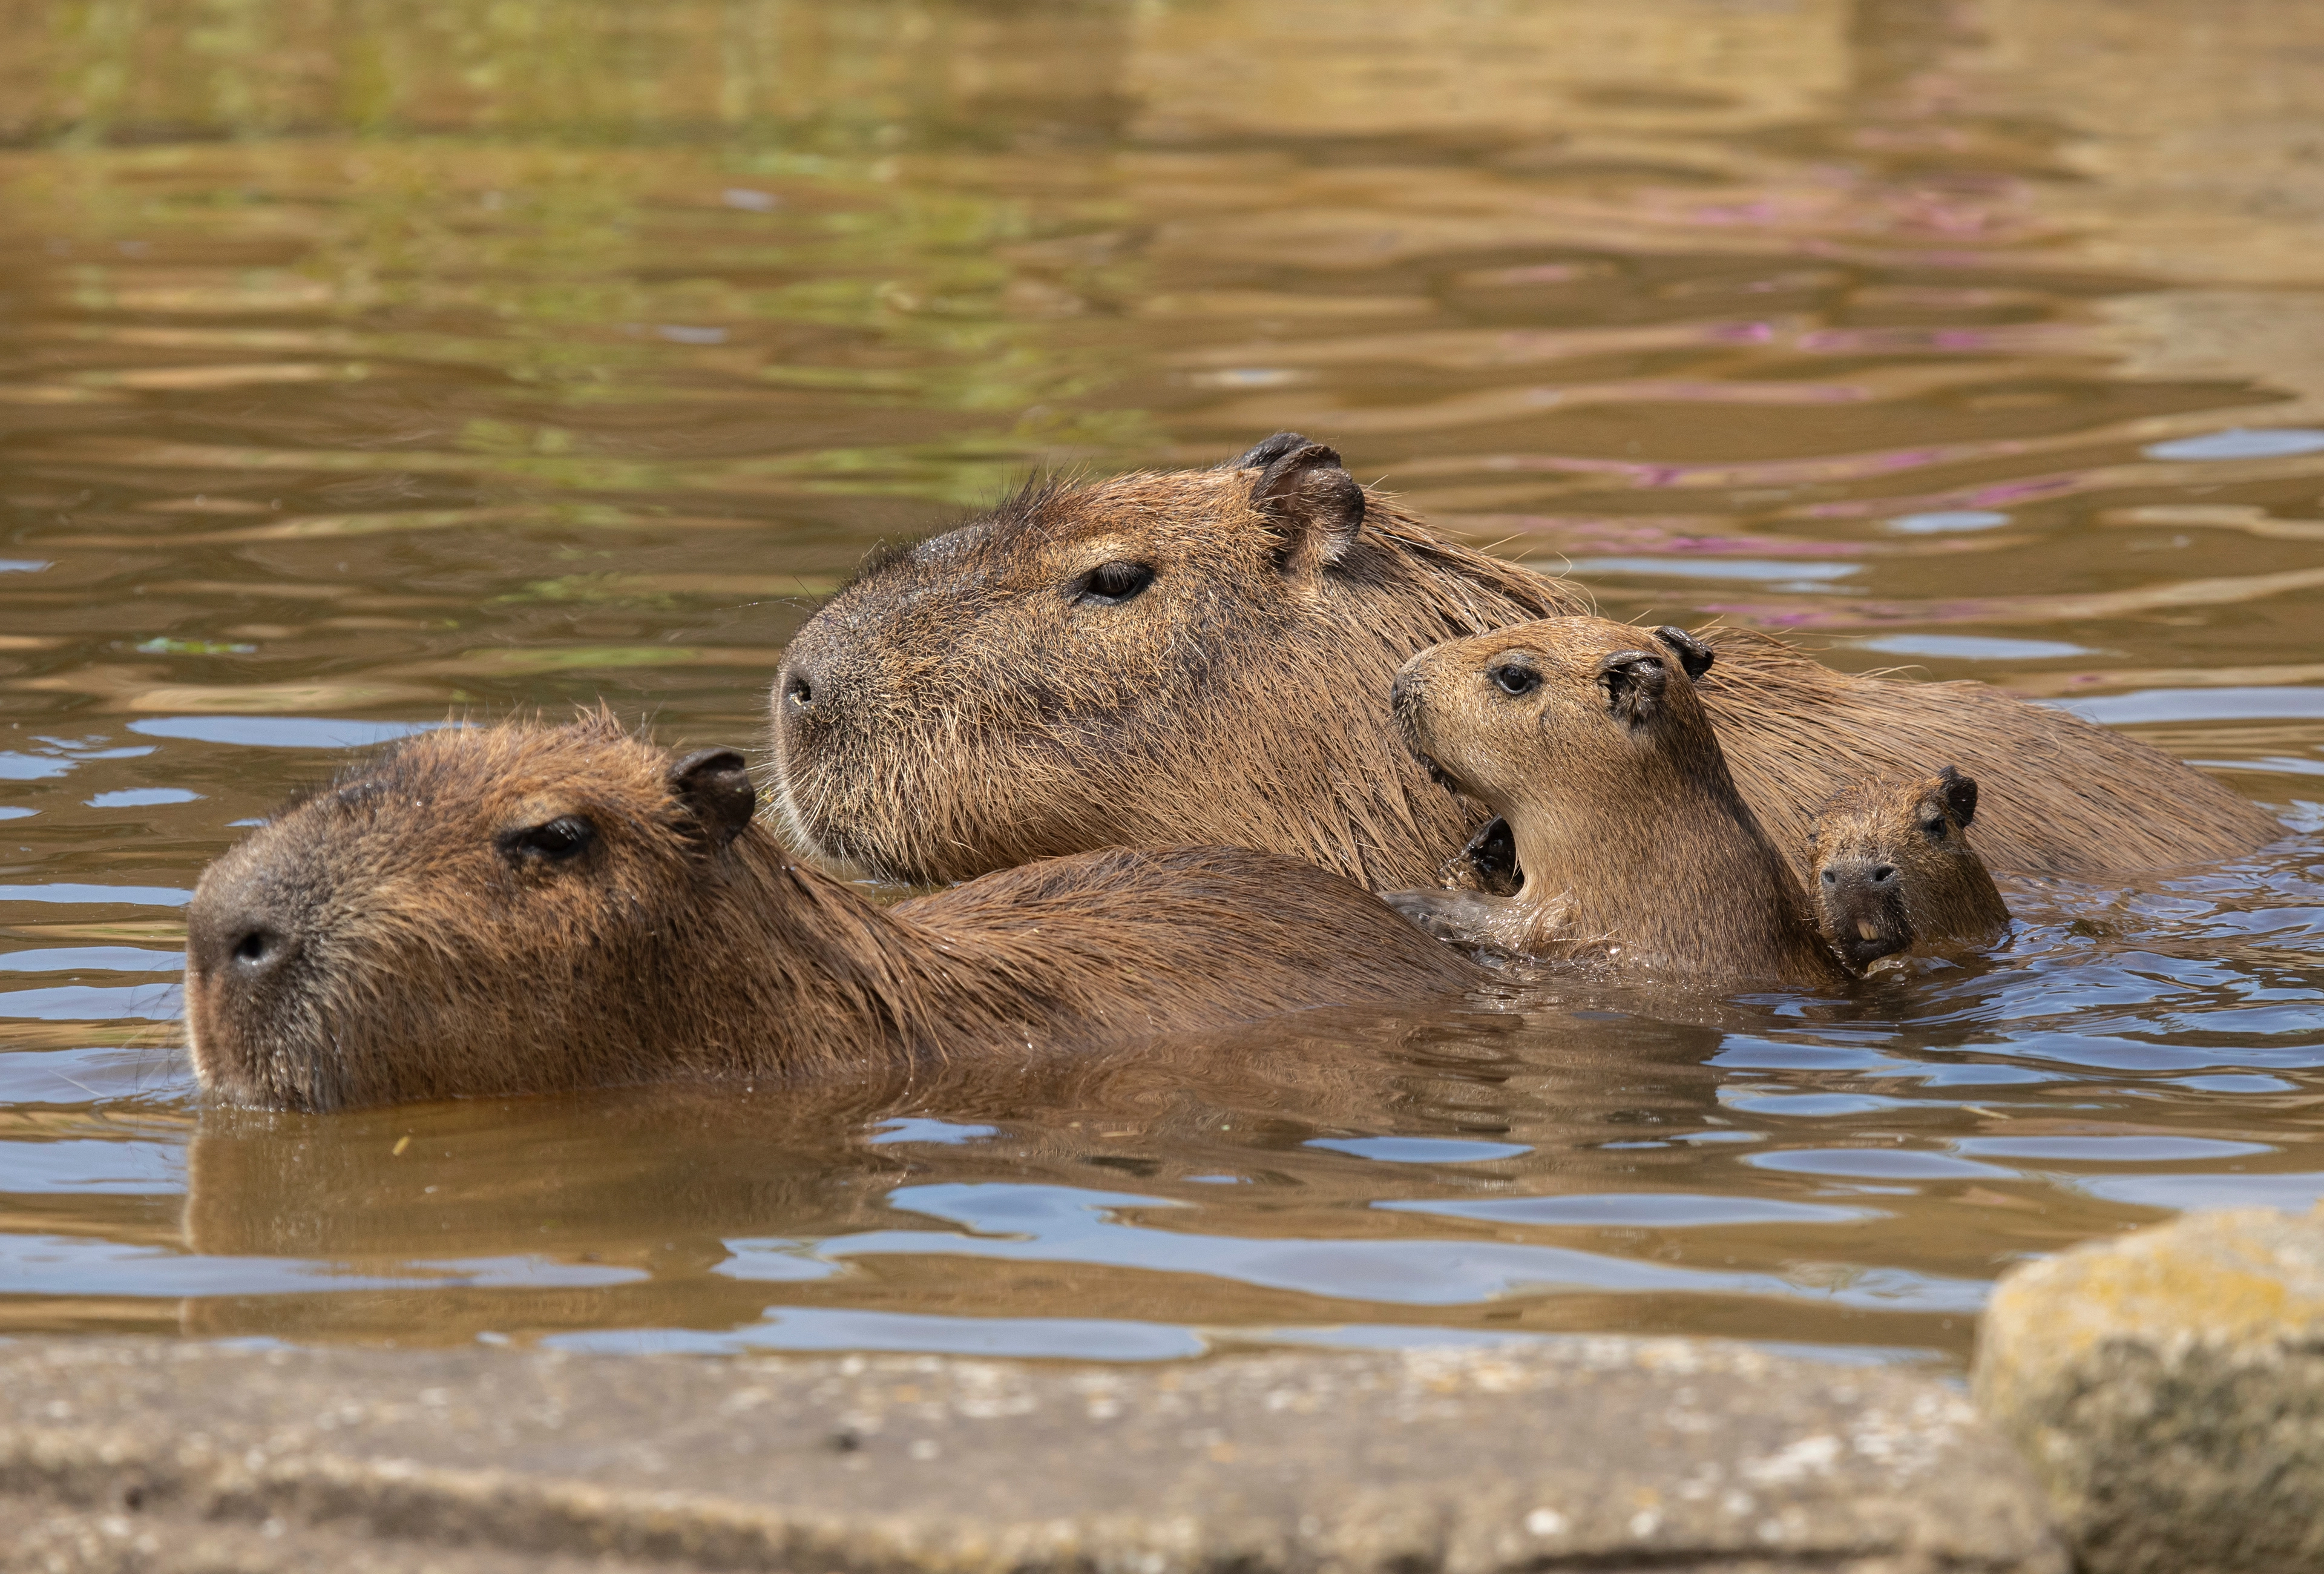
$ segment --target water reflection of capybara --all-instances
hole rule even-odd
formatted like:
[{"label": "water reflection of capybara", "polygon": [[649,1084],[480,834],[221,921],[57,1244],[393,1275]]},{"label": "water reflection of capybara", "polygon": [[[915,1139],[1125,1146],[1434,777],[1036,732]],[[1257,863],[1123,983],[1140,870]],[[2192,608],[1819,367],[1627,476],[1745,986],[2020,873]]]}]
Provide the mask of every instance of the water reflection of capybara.
[{"label": "water reflection of capybara", "polygon": [[1939,770],[1868,775],[1845,786],[1826,804],[1811,835],[1814,876],[1811,891],[1825,935],[1848,964],[1859,970],[1886,956],[1945,944],[1989,945],[2006,935],[2011,919],[1991,875],[1966,834],[1978,810],[1978,783],[1949,764]]},{"label": "water reflection of capybara", "polygon": [[[937,882],[1096,846],[1215,842],[1258,847],[1312,860],[1386,889],[1423,884],[1476,827],[1478,817],[1435,791],[1397,739],[1384,700],[1389,680],[1409,655],[1445,639],[1586,609],[1574,588],[1454,543],[1351,478],[1331,450],[1284,433],[1217,470],[1138,475],[1028,490],[989,517],[907,549],[879,553],[793,640],[771,700],[782,814],[790,834],[816,852],[899,878]],[[1862,771],[1950,760],[2015,788],[1979,829],[1994,866],[2032,874],[2093,875],[2242,854],[2282,834],[2273,820],[2205,775],[2131,739],[1975,683],[1920,684],[1844,675],[1748,630],[1706,633],[1721,659],[1703,689],[1738,783],[1777,845],[1791,853],[1830,791]]]},{"label": "water reflection of capybara", "polygon": [[1301,862],[1227,847],[1105,852],[1029,866],[883,911],[830,877],[796,866],[752,817],[754,797],[739,755],[710,749],[674,761],[601,714],[567,726],[440,730],[400,745],[288,810],[211,866],[189,909],[187,996],[193,1062],[207,1088],[237,1104],[304,1109],[683,1079],[788,1079],[1051,1042],[1097,1044],[1335,1004],[1446,995],[1480,977],[1360,888]]},{"label": "water reflection of capybara", "polygon": [[1608,620],[1575,617],[1540,621],[1432,647],[1408,661],[1392,685],[1392,712],[1410,750],[1451,788],[1486,805],[1508,825],[1525,882],[1514,896],[1432,890],[1397,893],[1389,901],[1445,940],[1533,957],[1591,960],[1622,969],[1720,984],[1841,989],[1849,979],[1825,942],[1792,870],[1738,792],[1694,681],[1714,666],[1713,653],[1679,629],[1647,632]]},{"label": "water reflection of capybara", "polygon": [[[329,1263],[311,1292],[199,1298],[185,1305],[186,1327],[205,1335],[459,1340],[484,1329],[729,1329],[760,1322],[770,1303],[897,1310],[1266,1325],[1343,1319],[1347,1310],[1298,1292],[1164,1272],[971,1264],[954,1256],[816,1260],[814,1242],[870,1231],[944,1228],[893,1193],[912,1185],[1041,1187],[1157,1199],[1161,1226],[1296,1238],[1406,1239],[1447,1234],[1443,1220],[1378,1208],[1383,1199],[1499,1191],[1685,1189],[1692,1149],[1596,1151],[1719,1119],[1713,1029],[1562,1009],[1444,1013],[1342,1007],[1085,1052],[1055,1051],[831,1079],[782,1089],[678,1084],[515,1100],[477,1099],[318,1116],[205,1108],[188,1155],[185,1245],[205,1255]],[[1526,1144],[1533,1152],[1482,1164],[1384,1163],[1309,1144],[1312,1139],[1388,1133]],[[800,1273],[779,1285],[729,1271],[742,1243],[798,1243]],[[1367,1306],[1363,1316],[1497,1327],[1511,1311],[1483,1301],[1469,1308]],[[897,1116],[946,1125],[954,1141],[867,1139]],[[1764,1333],[1784,1314],[1765,1306],[1720,1309]],[[493,1263],[541,1264],[493,1275]],[[463,1283],[475,1267],[497,1282]]]},{"label": "water reflection of capybara", "polygon": [[[593,1330],[750,1330],[792,1309],[1159,1322],[1224,1329],[1400,1322],[1440,1329],[1665,1332],[1965,1347],[1969,1320],[1827,1302],[1824,1289],[1863,1273],[1987,1278],[1995,1250],[2043,1252],[2120,1224],[2121,1208],[2079,1192],[1987,1177],[1882,1192],[1748,1163],[1770,1143],[1813,1143],[1817,1123],[1726,1096],[1847,1091],[1921,1099],[1924,1034],[1882,1032],[1879,1055],[1827,1070],[1775,1071],[1715,1064],[1722,1047],[1761,1066],[1805,1024],[1795,1003],[1779,1014],[1703,995],[1675,1021],[1668,988],[1610,983],[1559,989],[1559,1003],[1480,1012],[1331,1009],[1086,1052],[1038,1053],[769,1088],[686,1084],[309,1116],[205,1107],[188,1152],[184,1238],[198,1254],[311,1266],[275,1292],[201,1296],[184,1303],[184,1327],[201,1335],[430,1342]],[[1303,1268],[1348,1245],[1433,1243],[1456,1265],[1471,1242],[1525,1242],[1591,1253],[1607,1273],[1558,1273],[1480,1299],[1446,1301],[1425,1274],[1398,1284]],[[1027,1190],[1089,1211],[1047,1251],[1013,1258],[981,1227],[923,1207]],[[1206,1271],[1167,1247],[1186,1236],[1280,1243],[1289,1275],[1275,1284]],[[1481,1162],[1389,1161],[1316,1142],[1391,1134],[1527,1149]],[[1854,1220],[1655,1223],[1632,1212],[1659,1201],[1726,1213],[1765,1200],[1853,1211]],[[1629,1266],[1797,1281],[1801,1293],[1683,1293],[1624,1282]],[[2015,1129],[2029,1110],[1988,1115],[1953,1097],[1897,1107],[1923,1137]],[[920,1236],[906,1252],[853,1253],[845,1239],[883,1230]],[[925,1123],[898,1142],[872,1142],[872,1128],[900,1116]],[[1976,1042],[1978,1023],[1961,1018],[1938,1029],[1947,1044]],[[1532,1201],[1574,1200],[1563,1224],[1538,1219]],[[1588,1222],[1591,1199],[1624,1205],[1601,1225]]]}]

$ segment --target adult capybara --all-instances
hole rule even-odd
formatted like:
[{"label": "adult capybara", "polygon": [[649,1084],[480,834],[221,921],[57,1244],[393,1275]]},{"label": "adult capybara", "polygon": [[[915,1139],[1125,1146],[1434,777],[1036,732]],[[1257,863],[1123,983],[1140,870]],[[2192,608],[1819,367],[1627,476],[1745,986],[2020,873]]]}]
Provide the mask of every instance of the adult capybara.
[{"label": "adult capybara", "polygon": [[1866,776],[1845,785],[1825,805],[1810,837],[1811,893],[1824,936],[1849,965],[1859,972],[1882,957],[1946,944],[1990,945],[2006,935],[2011,919],[1998,890],[1967,834],[1978,810],[1978,783],[1949,764],[1934,773],[1924,771]]},{"label": "adult capybara", "polygon": [[566,726],[437,731],[402,744],[284,811],[206,871],[189,912],[187,1005],[194,1066],[205,1088],[232,1102],[300,1110],[679,1079],[778,1079],[861,1069],[889,1072],[963,1054],[1106,1043],[1322,1005],[1442,996],[1483,977],[1363,890],[1301,861],[1237,849],[1111,850],[1031,865],[886,910],[792,859],[753,818],[754,795],[739,754],[710,749],[673,760],[601,713]]},{"label": "adult capybara", "polygon": [[1714,663],[1713,653],[1676,627],[1647,632],[1606,619],[1573,617],[1539,621],[1442,643],[1410,659],[1393,682],[1391,711],[1410,752],[1448,787],[1489,807],[1509,829],[1524,882],[1514,896],[1431,890],[1390,893],[1388,903],[1450,942],[1522,956],[1595,960],[1618,969],[1728,986],[1840,989],[1849,979],[1826,944],[1792,870],[1736,787],[1695,683]]},{"label": "adult capybara", "polygon": [[[895,879],[938,883],[1042,856],[1114,844],[1231,843],[1277,850],[1387,888],[1422,884],[1477,827],[1475,813],[1432,789],[1397,738],[1382,699],[1408,656],[1444,639],[1586,609],[1574,588],[1454,543],[1353,480],[1330,449],[1283,433],[1216,470],[1129,475],[1093,485],[1031,487],[986,518],[905,549],[877,553],[792,641],[771,699],[779,810],[788,833],[804,848]],[[1738,782],[1779,847],[1797,848],[1828,792],[1861,771],[1944,760],[2019,786],[1979,829],[1994,866],[2038,874],[2094,875],[2242,854],[2282,833],[2268,817],[2208,777],[2135,741],[1974,683],[1919,684],[1844,676],[1764,635],[1726,629],[1703,634],[1721,655],[1703,690]]]}]

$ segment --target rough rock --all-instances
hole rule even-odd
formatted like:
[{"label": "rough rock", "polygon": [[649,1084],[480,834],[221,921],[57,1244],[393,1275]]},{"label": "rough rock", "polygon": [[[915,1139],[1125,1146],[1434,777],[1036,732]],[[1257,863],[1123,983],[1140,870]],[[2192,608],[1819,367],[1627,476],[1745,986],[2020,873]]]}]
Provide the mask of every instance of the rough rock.
[{"label": "rough rock", "polygon": [[1621,1566],[1745,1574],[2064,1573],[2064,1557],[2030,1476],[1956,1392],[1908,1371],[1794,1362],[1737,1345],[1681,1340],[1577,1340],[1390,1354],[1296,1353],[1135,1368],[904,1357],[733,1360],[584,1357],[509,1351],[252,1350],[165,1342],[28,1341],[0,1347],[0,1567],[59,1569],[486,1571],[699,1568],[894,1573],[1415,1574]]},{"label": "rough rock", "polygon": [[2256,1209],[2190,1215],[2167,1225],[2080,1247],[2013,1271],[2002,1280],[1982,1321],[1973,1383],[1976,1400],[2034,1464],[2089,1574],[2198,1574],[2324,1569],[2324,1211],[2304,1218]]}]

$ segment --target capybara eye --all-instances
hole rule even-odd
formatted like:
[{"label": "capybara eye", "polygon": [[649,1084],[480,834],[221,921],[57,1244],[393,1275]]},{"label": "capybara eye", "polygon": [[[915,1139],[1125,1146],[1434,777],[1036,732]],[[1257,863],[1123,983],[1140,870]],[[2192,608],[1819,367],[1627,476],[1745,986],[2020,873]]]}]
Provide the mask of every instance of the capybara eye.
[{"label": "capybara eye", "polygon": [[1154,581],[1155,571],[1150,566],[1127,561],[1112,561],[1099,565],[1082,578],[1076,597],[1101,605],[1118,605],[1138,596]]},{"label": "capybara eye", "polygon": [[1487,676],[1505,692],[1513,696],[1521,696],[1537,690],[1543,682],[1541,672],[1529,666],[1513,662],[1496,665],[1488,671]]},{"label": "capybara eye", "polygon": [[596,835],[594,826],[584,818],[564,815],[542,824],[510,831],[500,839],[503,851],[511,857],[560,861],[574,857],[588,847]]},{"label": "capybara eye", "polygon": [[1932,841],[1941,841],[1947,833],[1947,822],[1942,816],[1932,816],[1921,821],[1920,829]]}]

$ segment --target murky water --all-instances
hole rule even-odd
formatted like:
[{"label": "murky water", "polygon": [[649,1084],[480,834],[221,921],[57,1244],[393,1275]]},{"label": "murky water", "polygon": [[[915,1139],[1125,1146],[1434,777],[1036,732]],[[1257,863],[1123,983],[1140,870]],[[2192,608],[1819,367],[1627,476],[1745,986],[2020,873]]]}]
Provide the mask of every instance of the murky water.
[{"label": "murky water", "polygon": [[[733,4],[343,6],[249,3],[0,8],[0,1315],[6,1328],[635,1348],[908,1348],[1158,1359],[1248,1340],[1375,1343],[1567,1329],[1687,1330],[1958,1362],[1990,1277],[2013,1260],[2195,1206],[2324,1196],[2324,13],[2292,0],[2110,5],[2050,0],[1538,0],[1532,4]],[[874,539],[940,526],[1035,468],[1207,463],[1281,427],[1304,429],[1460,533],[1585,579],[1613,614],[1787,628],[1850,669],[1904,665],[2067,701],[2205,766],[2286,816],[2288,841],[2243,865],[2163,875],[2126,891],[2007,885],[2022,933],[1987,963],[1895,975],[1857,1004],[1563,995],[1516,1015],[1310,1020],[918,1087],[633,1093],[293,1119],[201,1110],[175,1044],[180,908],[200,867],[284,792],[406,727],[607,698],[674,743],[751,742],[786,638]]]}]

